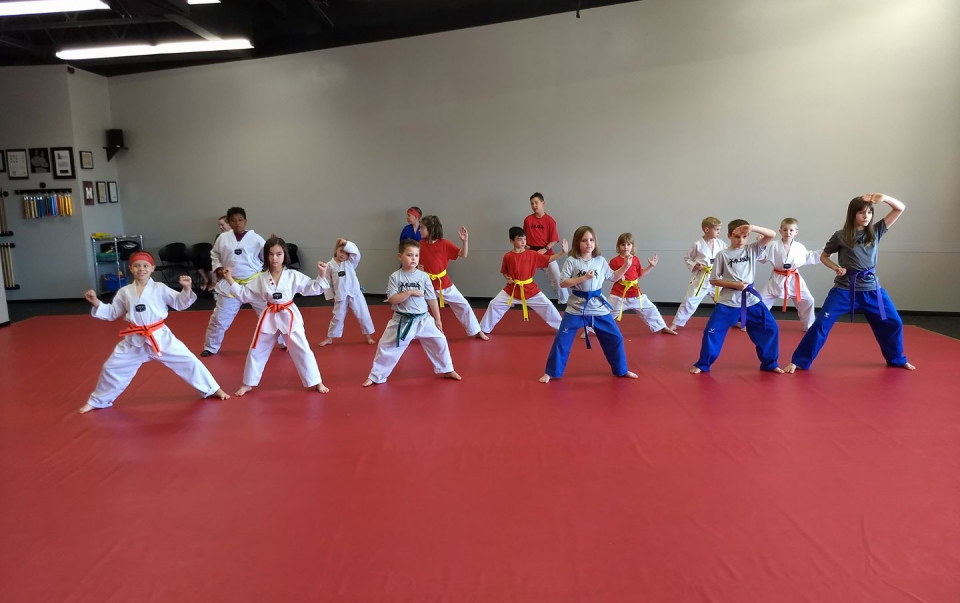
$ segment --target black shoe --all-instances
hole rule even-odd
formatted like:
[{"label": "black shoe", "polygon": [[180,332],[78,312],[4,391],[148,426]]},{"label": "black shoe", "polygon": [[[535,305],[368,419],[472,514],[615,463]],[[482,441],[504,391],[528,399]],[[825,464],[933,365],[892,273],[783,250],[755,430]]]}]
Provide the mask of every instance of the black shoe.
[{"label": "black shoe", "polygon": [[205,349],[205,350],[202,351],[201,355],[202,357],[206,357],[210,356],[215,355],[215,353]]}]

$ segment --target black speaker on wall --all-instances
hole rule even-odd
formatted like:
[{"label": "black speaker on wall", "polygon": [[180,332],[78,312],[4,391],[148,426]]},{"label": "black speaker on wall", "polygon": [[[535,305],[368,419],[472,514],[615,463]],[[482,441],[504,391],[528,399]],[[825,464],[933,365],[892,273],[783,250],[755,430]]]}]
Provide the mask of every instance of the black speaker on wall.
[{"label": "black speaker on wall", "polygon": [[109,161],[114,157],[119,150],[127,149],[124,142],[124,134],[122,129],[108,129],[106,133],[106,146],[104,147],[106,151],[107,159]]}]

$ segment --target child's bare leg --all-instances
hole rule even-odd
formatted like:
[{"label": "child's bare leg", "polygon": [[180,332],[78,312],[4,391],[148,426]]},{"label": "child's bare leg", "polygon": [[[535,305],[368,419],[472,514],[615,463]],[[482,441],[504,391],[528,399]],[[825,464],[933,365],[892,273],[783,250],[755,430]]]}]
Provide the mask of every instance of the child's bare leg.
[{"label": "child's bare leg", "polygon": [[459,381],[462,379],[460,375],[455,371],[451,371],[447,373],[444,373],[443,377],[446,379],[450,379]]},{"label": "child's bare leg", "polygon": [[83,405],[78,411],[80,414],[84,414],[89,412],[93,410],[97,410],[99,408],[88,404]]},{"label": "child's bare leg", "polygon": [[240,397],[251,391],[254,388],[251,386],[244,385],[234,394],[239,397]]},{"label": "child's bare leg", "polygon": [[624,375],[621,375],[621,378],[626,378],[637,379],[638,377],[639,376],[635,373],[631,371],[627,371]]},{"label": "child's bare leg", "polygon": [[323,347],[334,343],[334,339],[332,337],[328,337],[322,341],[318,344],[319,347]]},{"label": "child's bare leg", "polygon": [[548,383],[552,379],[549,375],[545,373],[540,379],[539,377],[539,382],[544,384]]},{"label": "child's bare leg", "polygon": [[326,387],[321,381],[316,387],[317,391],[323,394],[325,394],[329,392],[330,391],[328,387]]},{"label": "child's bare leg", "polygon": [[216,397],[222,400],[226,400],[230,398],[230,396],[221,388],[209,397]]},{"label": "child's bare leg", "polygon": [[700,374],[702,371],[698,367],[694,366],[688,371],[692,374]]},{"label": "child's bare leg", "polygon": [[368,387],[374,384],[374,383],[371,379],[367,378],[362,384],[362,387]]}]

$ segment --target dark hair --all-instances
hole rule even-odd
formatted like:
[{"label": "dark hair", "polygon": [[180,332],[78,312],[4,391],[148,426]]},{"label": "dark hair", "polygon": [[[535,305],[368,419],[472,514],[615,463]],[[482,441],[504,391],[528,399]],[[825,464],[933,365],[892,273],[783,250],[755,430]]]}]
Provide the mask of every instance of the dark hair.
[{"label": "dark hair", "polygon": [[[862,196],[858,196],[851,200],[848,206],[845,223],[843,229],[844,238],[847,243],[851,247],[855,245],[857,233],[856,222],[856,216],[858,212],[866,208],[870,209],[872,214],[874,213],[873,204],[867,201]],[[865,226],[864,245],[869,247],[876,240],[873,222]],[[871,221],[873,216],[871,214]]]},{"label": "dark hair", "polygon": [[401,240],[399,244],[399,248],[398,252],[402,254],[406,248],[411,247],[415,247],[419,249],[420,247],[420,243],[414,239],[408,239]]},{"label": "dark hair", "polygon": [[237,214],[242,215],[246,219],[247,217],[244,209],[240,207],[232,207],[227,210],[226,218],[227,217],[228,221],[230,217]]},{"label": "dark hair", "polygon": [[569,257],[580,258],[580,242],[586,234],[588,232],[594,236],[595,244],[591,257],[595,258],[601,255],[601,253],[595,232],[592,227],[584,225],[576,229],[568,253]]},{"label": "dark hair", "polygon": [[511,241],[512,241],[518,237],[522,236],[526,236],[523,228],[515,226],[509,229],[509,237]]},{"label": "dark hair", "polygon": [[419,216],[421,216],[423,215],[422,209],[416,206],[412,206],[408,209],[411,209],[416,210],[419,215],[418,217],[418,220],[422,220],[421,219]]},{"label": "dark hair", "polygon": [[429,215],[423,217],[420,221],[421,227],[425,226],[429,232],[429,241],[435,241],[443,238],[443,232],[442,225],[438,217],[434,215]]},{"label": "dark hair", "polygon": [[534,192],[530,197],[531,202],[534,198],[538,198],[541,202],[545,202],[544,196],[539,192]]},{"label": "dark hair", "polygon": [[269,270],[269,250],[276,246],[280,246],[284,252],[283,267],[290,268],[290,253],[286,243],[282,238],[274,236],[266,240],[263,249],[263,259],[264,271]]},{"label": "dark hair", "polygon": [[740,227],[740,226],[749,225],[749,221],[742,219],[736,219],[728,222],[728,236],[732,235],[733,231]]}]

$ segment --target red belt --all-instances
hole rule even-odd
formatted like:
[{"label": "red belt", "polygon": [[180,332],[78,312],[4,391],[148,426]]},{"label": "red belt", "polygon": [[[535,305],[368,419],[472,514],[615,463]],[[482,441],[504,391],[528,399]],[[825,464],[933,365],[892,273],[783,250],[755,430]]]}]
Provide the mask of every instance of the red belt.
[{"label": "red belt", "polygon": [[257,346],[261,330],[262,324],[268,312],[272,312],[276,314],[285,311],[289,312],[290,316],[290,325],[288,331],[288,333],[292,331],[295,316],[293,311],[289,307],[293,305],[294,299],[281,304],[273,303],[268,303],[261,315],[258,323],[254,339],[250,348],[256,348]]},{"label": "red belt", "polygon": [[787,270],[774,268],[773,272],[779,275],[785,276],[783,296],[784,300],[782,310],[784,313],[787,309],[787,301],[789,297],[788,290],[788,285],[791,273],[794,276],[796,292],[795,302],[799,304],[802,300],[801,289],[801,280],[796,268],[786,269]]},{"label": "red belt", "polygon": [[133,335],[140,335],[144,337],[149,345],[153,348],[158,357],[162,355],[157,342],[153,334],[158,330],[164,326],[164,319],[149,325],[135,325],[131,324],[128,328],[119,333],[120,336]]}]

